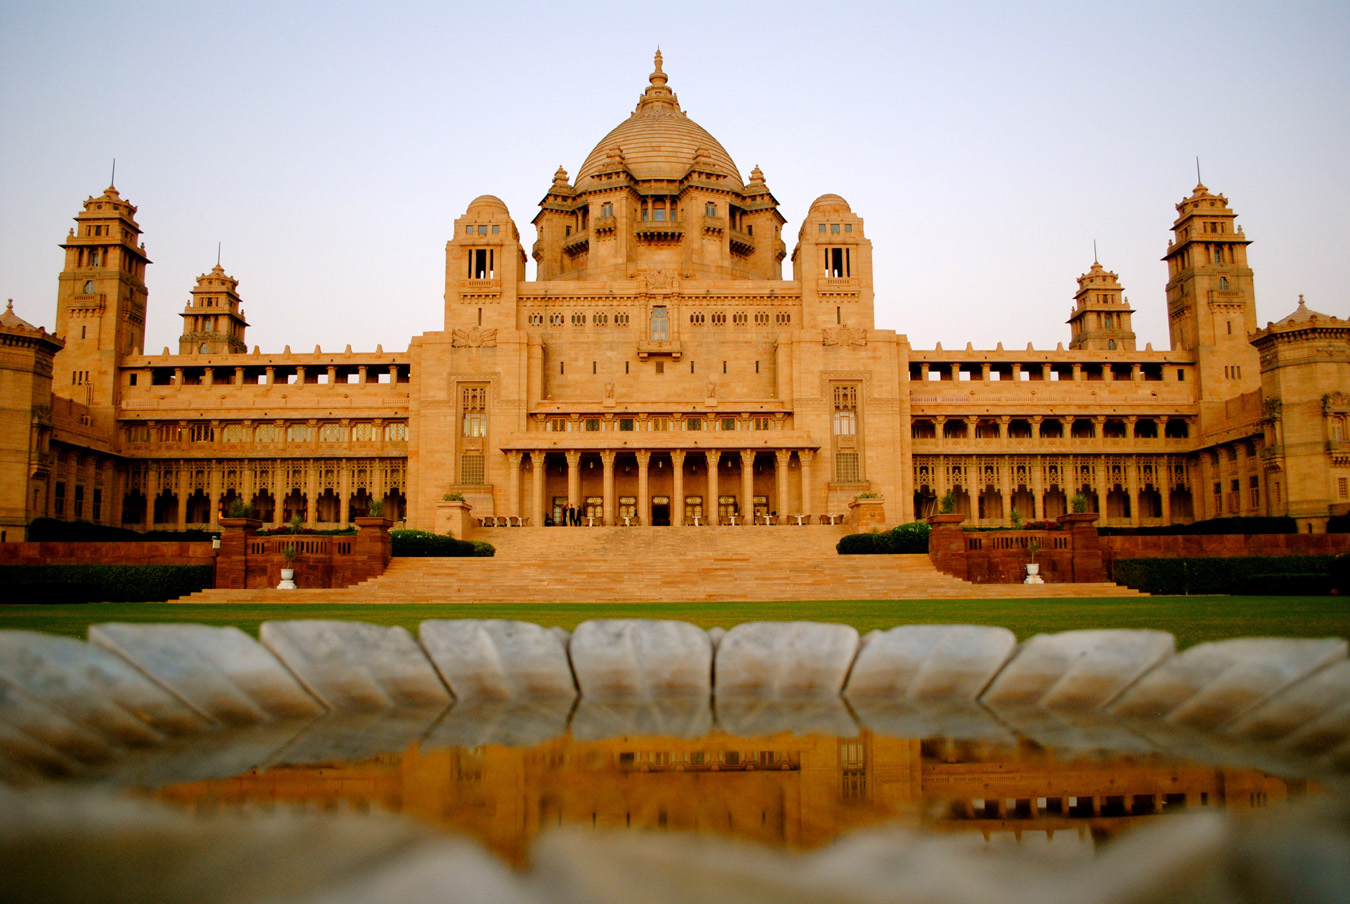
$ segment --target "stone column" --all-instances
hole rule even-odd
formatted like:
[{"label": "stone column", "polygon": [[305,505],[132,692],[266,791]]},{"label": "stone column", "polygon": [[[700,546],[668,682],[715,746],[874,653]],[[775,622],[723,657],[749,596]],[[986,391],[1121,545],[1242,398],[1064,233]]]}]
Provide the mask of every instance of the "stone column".
[{"label": "stone column", "polygon": [[603,525],[608,526],[613,526],[615,522],[616,501],[615,496],[615,473],[614,468],[616,453],[613,449],[600,452],[603,469]]},{"label": "stone column", "polygon": [[937,415],[934,417],[935,431],[935,441],[940,449],[944,439],[944,435],[946,415]]},{"label": "stone column", "polygon": [[567,451],[565,454],[567,466],[567,490],[568,504],[576,509],[580,507],[580,466],[581,453],[577,451]]},{"label": "stone column", "polygon": [[651,450],[639,450],[635,452],[638,468],[637,514],[639,523],[646,526],[651,526],[652,521],[651,514],[649,488],[649,466],[651,455]]},{"label": "stone column", "polygon": [[814,452],[810,450],[799,450],[798,454],[801,468],[801,493],[803,514],[813,514],[812,508],[814,504],[811,471],[814,458]]},{"label": "stone column", "polygon": [[1011,518],[1012,496],[1013,489],[1012,485],[1013,477],[1011,462],[1009,456],[1002,456],[997,466],[1000,483],[999,489],[1002,502],[1002,516],[1005,521]]},{"label": "stone column", "polygon": [[741,513],[744,517],[743,523],[753,525],[754,519],[753,494],[755,450],[741,450],[740,455],[742,470],[742,486],[741,491],[742,497],[740,507]]},{"label": "stone column", "polygon": [[272,493],[274,504],[272,519],[272,527],[277,527],[282,523],[283,505],[283,498],[281,490],[282,479],[280,462],[274,461],[272,467]]},{"label": "stone column", "polygon": [[530,452],[530,458],[532,470],[532,494],[531,525],[536,526],[543,526],[545,522],[545,516],[547,508],[545,497],[546,457],[544,451],[536,450]]},{"label": "stone column", "polygon": [[340,526],[345,528],[351,524],[350,502],[351,488],[351,477],[350,462],[344,461],[339,464],[338,486],[337,490],[339,497],[339,514],[338,518]]},{"label": "stone column", "polygon": [[790,468],[791,450],[776,450],[775,455],[775,486],[777,498],[777,507],[780,517],[786,518],[789,511],[790,499],[788,481],[788,473]]},{"label": "stone column", "polygon": [[177,473],[177,530],[181,531],[186,529],[186,519],[188,495],[186,487],[187,485],[188,473],[186,468],[180,467]]},{"label": "stone column", "polygon": [[685,514],[685,498],[683,468],[686,452],[682,450],[676,450],[671,453],[673,473],[673,481],[671,511],[671,523],[676,526],[684,524]]},{"label": "stone column", "polygon": [[213,466],[208,478],[208,502],[209,506],[208,521],[209,527],[214,529],[219,527],[219,515],[220,501],[222,494],[223,474],[219,466]]},{"label": "stone column", "polygon": [[1138,527],[1140,523],[1138,474],[1137,460],[1132,457],[1127,462],[1127,488],[1130,505],[1130,523],[1132,527]]},{"label": "stone column", "polygon": [[1171,524],[1170,498],[1173,477],[1170,458],[1164,458],[1160,467],[1161,477],[1157,486],[1161,500],[1161,516],[1163,524]]},{"label": "stone column", "polygon": [[305,480],[306,492],[305,523],[307,527],[315,527],[317,522],[318,472],[314,462],[310,460],[305,463]]},{"label": "stone column", "polygon": [[521,497],[521,477],[522,453],[517,450],[508,450],[506,454],[508,465],[508,489],[507,512],[508,516],[522,516]]},{"label": "stone column", "polygon": [[707,463],[706,492],[704,507],[704,522],[715,526],[718,522],[718,511],[717,498],[719,491],[718,484],[719,480],[720,450],[709,449],[705,453]]},{"label": "stone column", "polygon": [[1101,521],[1105,522],[1107,518],[1107,489],[1106,482],[1108,478],[1105,458],[1101,456],[1095,456],[1095,492],[1097,496],[1097,502],[1096,511]]},{"label": "stone column", "polygon": [[1045,490],[1044,479],[1044,461],[1042,456],[1037,456],[1033,459],[1032,468],[1033,520],[1045,520],[1044,497]]},{"label": "stone column", "polygon": [[143,521],[143,528],[148,531],[154,528],[154,509],[156,500],[160,490],[158,470],[152,466],[146,469],[145,490],[147,503]]}]

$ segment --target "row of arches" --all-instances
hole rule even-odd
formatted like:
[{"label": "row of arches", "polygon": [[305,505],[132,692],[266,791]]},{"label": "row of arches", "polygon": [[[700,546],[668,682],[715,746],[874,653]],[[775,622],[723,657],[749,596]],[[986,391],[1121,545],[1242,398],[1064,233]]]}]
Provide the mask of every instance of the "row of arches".
[{"label": "row of arches", "polygon": [[[1189,437],[1189,425],[1184,418],[1160,419],[1141,417],[1132,422],[1125,418],[1104,418],[1080,417],[1076,418],[1013,418],[1006,421],[1007,438],[1011,440],[1056,439],[1094,439],[1100,437],[1108,439],[1157,439],[1160,435],[1169,439],[1185,439]],[[939,433],[943,439],[1003,439],[1004,423],[1000,418],[917,418],[912,422],[911,435],[915,440],[938,439]]]},{"label": "row of arches", "polygon": [[[183,497],[171,489],[167,488],[149,500],[140,490],[131,490],[123,497],[122,520],[123,526],[186,527],[216,526],[240,495],[234,489],[215,500],[201,488]],[[248,501],[256,517],[270,525],[284,525],[298,515],[306,526],[332,528],[344,526],[367,513],[373,497],[363,488],[346,499],[346,518],[343,517],[343,499],[331,488],[311,499],[303,490],[294,489],[279,498],[267,490],[258,491]],[[383,495],[385,517],[397,521],[402,520],[406,511],[406,499],[400,491],[394,490]]]}]

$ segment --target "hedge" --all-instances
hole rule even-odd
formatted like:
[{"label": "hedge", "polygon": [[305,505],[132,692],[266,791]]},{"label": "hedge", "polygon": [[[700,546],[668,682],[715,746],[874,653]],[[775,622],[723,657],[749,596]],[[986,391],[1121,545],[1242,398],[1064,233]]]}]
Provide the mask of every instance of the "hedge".
[{"label": "hedge", "polygon": [[39,604],[106,602],[161,602],[187,595],[213,586],[213,567],[209,565],[20,565],[0,566],[0,579],[6,587],[3,602]]},{"label": "hedge", "polygon": [[390,530],[392,556],[397,557],[492,557],[495,553],[495,549],[491,544],[480,541],[463,541],[447,535],[439,535],[429,531],[411,530]]},{"label": "hedge", "polygon": [[1350,533],[1350,514],[1343,514],[1330,517],[1326,529],[1328,533]]},{"label": "hedge", "polygon": [[837,553],[843,555],[878,554],[922,554],[928,551],[930,528],[926,522],[915,522],[901,525],[887,531],[876,531],[868,533],[846,535],[839,540],[836,546]]},{"label": "hedge", "polygon": [[1344,572],[1343,556],[1287,556],[1283,557],[1221,557],[1116,559],[1113,564],[1112,580],[1143,592],[1170,595],[1195,594],[1199,595],[1228,594],[1256,595],[1278,592],[1269,588],[1278,587],[1282,581],[1305,589],[1278,591],[1289,594],[1315,595],[1329,592],[1334,583],[1333,574],[1338,567]]},{"label": "hedge", "polygon": [[1292,517],[1236,516],[1204,520],[1186,524],[1131,528],[1109,527],[1098,527],[1098,535],[1103,536],[1209,535],[1254,534],[1297,534],[1297,523]]},{"label": "hedge", "polygon": [[197,529],[180,531],[176,530],[157,530],[145,532],[80,520],[66,521],[49,518],[38,518],[29,523],[27,531],[28,542],[155,542],[176,541],[209,542],[220,533]]}]

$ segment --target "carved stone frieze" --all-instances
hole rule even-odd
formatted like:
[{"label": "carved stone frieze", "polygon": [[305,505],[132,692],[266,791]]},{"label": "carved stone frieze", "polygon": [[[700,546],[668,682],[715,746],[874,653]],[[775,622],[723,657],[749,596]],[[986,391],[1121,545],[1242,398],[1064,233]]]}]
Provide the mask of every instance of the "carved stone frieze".
[{"label": "carved stone frieze", "polygon": [[865,330],[857,328],[844,326],[823,329],[822,344],[826,346],[861,347],[867,345],[867,335]]},{"label": "carved stone frieze", "polygon": [[497,329],[481,329],[477,326],[466,329],[454,329],[452,336],[452,346],[469,348],[488,347],[497,347]]}]

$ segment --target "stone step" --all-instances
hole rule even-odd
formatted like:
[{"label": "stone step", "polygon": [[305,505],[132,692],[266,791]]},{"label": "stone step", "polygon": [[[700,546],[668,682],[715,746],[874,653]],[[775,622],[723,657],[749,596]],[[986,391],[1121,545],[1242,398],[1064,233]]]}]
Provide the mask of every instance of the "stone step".
[{"label": "stone step", "polygon": [[628,528],[488,528],[474,535],[495,545],[496,555],[490,558],[396,558],[383,575],[353,587],[329,590],[210,590],[188,596],[183,601],[209,603],[400,603],[493,602],[500,603],[757,601],[950,598],[1011,598],[1138,595],[1136,591],[1110,584],[987,585],[969,583],[937,571],[927,555],[839,556],[834,547],[848,529],[842,526]]}]

